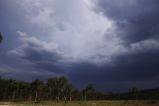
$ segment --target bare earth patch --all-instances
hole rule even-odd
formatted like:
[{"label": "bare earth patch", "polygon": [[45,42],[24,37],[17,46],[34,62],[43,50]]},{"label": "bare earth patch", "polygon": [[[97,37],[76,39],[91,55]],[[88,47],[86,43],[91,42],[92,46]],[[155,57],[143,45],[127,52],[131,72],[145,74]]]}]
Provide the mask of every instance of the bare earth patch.
[{"label": "bare earth patch", "polygon": [[13,104],[15,103],[9,102],[0,102],[0,106],[15,106]]}]

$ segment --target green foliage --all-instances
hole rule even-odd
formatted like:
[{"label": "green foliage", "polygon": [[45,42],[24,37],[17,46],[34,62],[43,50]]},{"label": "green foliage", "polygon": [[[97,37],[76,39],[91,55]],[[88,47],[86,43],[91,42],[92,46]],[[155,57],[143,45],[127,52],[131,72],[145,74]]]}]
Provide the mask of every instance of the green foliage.
[{"label": "green foliage", "polygon": [[[128,93],[108,93],[98,92],[96,91],[94,86],[93,85],[89,85],[85,87],[85,88],[81,90],[77,89],[70,83],[66,77],[52,77],[54,78],[49,78],[46,83],[38,79],[33,81],[29,83],[29,82],[18,81],[10,79],[9,80],[3,79],[0,78],[0,100],[15,101],[34,101],[35,103],[39,103],[40,101],[49,100],[53,100],[58,102],[63,101],[66,103],[69,101],[82,100],[86,101],[89,100],[89,101],[92,100],[158,100],[159,98],[159,90],[158,88],[154,89],[144,90],[139,90],[138,88],[134,87],[130,89]],[[155,102],[150,102],[153,103]]]}]

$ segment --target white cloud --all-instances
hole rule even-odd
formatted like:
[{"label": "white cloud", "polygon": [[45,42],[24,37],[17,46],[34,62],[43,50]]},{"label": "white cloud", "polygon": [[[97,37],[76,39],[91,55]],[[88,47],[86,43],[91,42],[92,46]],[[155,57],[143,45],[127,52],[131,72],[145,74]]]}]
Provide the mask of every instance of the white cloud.
[{"label": "white cloud", "polygon": [[[56,45],[57,52],[58,51],[63,54],[64,58],[69,61],[89,61],[97,63],[109,61],[112,55],[116,54],[121,51],[122,45],[121,46],[122,40],[117,36],[116,31],[116,27],[114,22],[110,20],[106,17],[101,14],[98,14],[92,9],[94,5],[94,2],[90,0],[77,0],[79,1],[71,0],[66,0],[68,1],[60,0],[45,0],[47,1],[39,0],[34,0],[36,1],[29,0],[25,0],[22,2],[19,0],[17,0],[22,6],[26,11],[26,16],[31,25],[35,25],[43,30],[48,34],[44,42],[44,40],[37,39],[38,36],[43,36],[45,35],[40,35],[28,38],[23,41],[27,42],[40,42],[40,47],[49,49],[53,50],[55,49],[50,49]],[[22,34],[18,33],[21,35],[25,35],[22,32]]]},{"label": "white cloud", "polygon": [[136,53],[137,51],[137,53],[150,51],[157,50],[159,49],[159,41],[157,40],[151,39],[147,39],[136,43],[133,43],[130,45],[131,49],[131,53]]},{"label": "white cloud", "polygon": [[[117,32],[115,22],[109,19],[105,16],[101,14],[96,13],[93,9],[95,5],[95,0],[57,0],[24,0],[21,3],[21,0],[16,0],[26,12],[26,18],[30,25],[30,26],[34,25],[46,33],[44,36],[43,34],[36,36],[26,36],[27,34],[23,32],[19,31],[17,33],[22,36],[20,40],[24,43],[18,50],[23,50],[23,48],[26,48],[28,43],[32,43],[38,45],[36,49],[41,50],[39,49],[44,49],[50,52],[56,52],[62,54],[63,58],[67,61],[87,61],[91,62],[96,63],[110,62],[112,56],[117,55],[124,53],[128,53],[138,51],[144,48],[151,48],[151,46],[158,45],[157,41],[145,41],[137,43],[131,44],[130,48],[126,48],[122,43],[124,42],[120,37]],[[37,39],[42,37],[43,35],[45,39]]]},{"label": "white cloud", "polygon": [[21,31],[17,31],[18,36],[19,35],[18,37],[22,44],[23,45],[21,45],[15,49],[10,51],[9,53],[12,53],[17,54],[21,56],[25,56],[25,49],[26,49],[30,48],[40,52],[43,51],[44,51],[60,54],[60,53],[57,49],[57,45],[55,43],[51,43],[51,44],[44,41],[39,40],[38,38],[34,36],[30,36],[26,33]]},{"label": "white cloud", "polygon": [[3,65],[0,65],[0,73],[2,74],[11,72],[13,69],[12,67],[5,65],[1,64]]}]

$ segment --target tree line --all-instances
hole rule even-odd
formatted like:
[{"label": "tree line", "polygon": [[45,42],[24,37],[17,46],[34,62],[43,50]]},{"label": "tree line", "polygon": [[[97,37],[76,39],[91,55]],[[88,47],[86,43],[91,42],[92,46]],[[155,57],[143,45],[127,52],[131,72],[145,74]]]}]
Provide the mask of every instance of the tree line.
[{"label": "tree line", "polygon": [[144,90],[139,90],[136,88],[135,87],[130,89],[127,93],[105,93],[96,91],[93,85],[89,85],[85,87],[86,88],[80,90],[76,88],[70,83],[66,77],[62,76],[63,77],[57,77],[49,78],[46,82],[37,79],[31,82],[18,81],[11,79],[0,79],[0,100],[3,101],[33,101],[38,102],[42,100],[54,100],[58,102],[60,101],[64,101],[66,102],[74,100],[85,100],[83,101],[90,100],[134,100],[155,99],[159,100],[159,90],[158,88],[154,89]]},{"label": "tree line", "polygon": [[31,82],[18,81],[11,79],[0,79],[0,100],[7,100],[11,101],[20,100],[25,101],[23,100],[28,100],[37,102],[41,100],[56,100],[57,102],[62,100],[66,102],[68,101],[75,100],[86,100],[88,95],[89,95],[96,91],[94,90],[93,86],[89,85],[84,89],[80,91],[73,86],[68,80],[67,78],[62,76],[63,77],[57,77],[49,78],[46,82],[37,79]]}]

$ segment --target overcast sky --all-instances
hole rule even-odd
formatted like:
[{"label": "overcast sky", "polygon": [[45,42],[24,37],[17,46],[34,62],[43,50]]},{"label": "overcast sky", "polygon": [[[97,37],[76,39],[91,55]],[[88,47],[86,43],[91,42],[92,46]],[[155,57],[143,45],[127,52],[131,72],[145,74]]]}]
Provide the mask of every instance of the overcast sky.
[{"label": "overcast sky", "polygon": [[68,77],[70,81],[80,88],[85,86],[87,84],[94,84],[98,90],[107,91],[126,91],[128,88],[136,86],[142,89],[148,88],[159,87],[159,0],[0,0],[0,30],[3,34],[4,39],[0,47],[0,75],[3,78],[11,78],[28,81],[37,79],[45,80],[50,77],[59,76],[63,75]]}]

